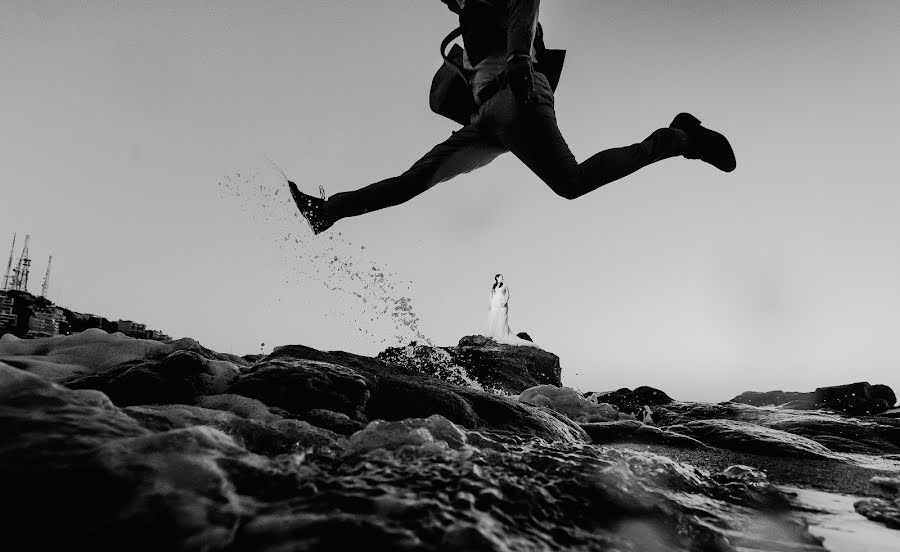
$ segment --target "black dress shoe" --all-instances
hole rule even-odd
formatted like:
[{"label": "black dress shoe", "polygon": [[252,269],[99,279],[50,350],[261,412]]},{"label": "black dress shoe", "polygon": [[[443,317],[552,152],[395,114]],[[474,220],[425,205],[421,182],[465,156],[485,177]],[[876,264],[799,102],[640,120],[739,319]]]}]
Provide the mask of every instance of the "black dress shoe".
[{"label": "black dress shoe", "polygon": [[690,144],[689,149],[683,156],[690,159],[699,159],[712,165],[725,172],[732,172],[736,167],[736,160],[732,147],[726,138],[719,133],[701,126],[700,121],[693,115],[686,113],[679,113],[668,127],[682,130],[687,133]]},{"label": "black dress shoe", "polygon": [[326,230],[332,226],[333,222],[327,216],[325,206],[324,190],[320,185],[320,193],[322,197],[318,198],[302,193],[293,182],[288,181],[290,191],[295,203],[312,230],[316,235]]}]

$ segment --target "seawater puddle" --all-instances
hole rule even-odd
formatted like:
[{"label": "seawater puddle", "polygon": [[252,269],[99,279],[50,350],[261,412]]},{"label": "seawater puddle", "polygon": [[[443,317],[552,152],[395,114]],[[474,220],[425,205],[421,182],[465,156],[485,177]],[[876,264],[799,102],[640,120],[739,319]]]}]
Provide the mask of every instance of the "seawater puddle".
[{"label": "seawater puddle", "polygon": [[415,341],[431,345],[431,340],[420,331],[420,320],[412,305],[412,284],[366,253],[366,245],[353,242],[334,229],[315,237],[297,209],[289,193],[286,176],[270,161],[255,169],[238,171],[222,178],[219,184],[219,197],[236,202],[251,221],[271,237],[282,258],[286,280],[304,280],[317,283],[331,294],[334,314],[374,344],[396,346]]},{"label": "seawater puddle", "polygon": [[900,550],[900,532],[866,518],[855,511],[853,504],[864,497],[786,486],[777,486],[783,491],[796,494],[792,501],[799,507],[814,511],[798,513],[809,522],[809,532],[823,539],[824,548],[834,552],[884,552]]}]

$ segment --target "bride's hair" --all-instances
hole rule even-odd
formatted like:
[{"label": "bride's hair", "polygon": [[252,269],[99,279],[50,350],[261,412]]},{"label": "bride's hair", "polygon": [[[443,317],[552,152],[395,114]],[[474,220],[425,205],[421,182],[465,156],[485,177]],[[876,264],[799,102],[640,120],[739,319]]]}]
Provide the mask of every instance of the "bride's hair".
[{"label": "bride's hair", "polygon": [[499,283],[498,280],[501,276],[502,278],[502,274],[499,273],[494,276],[494,282],[492,288],[492,293],[497,288]]}]

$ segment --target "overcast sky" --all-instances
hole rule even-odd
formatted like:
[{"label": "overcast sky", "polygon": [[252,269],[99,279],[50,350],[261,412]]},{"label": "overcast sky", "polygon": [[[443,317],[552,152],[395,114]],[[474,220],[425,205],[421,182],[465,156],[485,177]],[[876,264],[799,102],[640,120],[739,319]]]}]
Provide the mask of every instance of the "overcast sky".
[{"label": "overcast sky", "polygon": [[[540,13],[548,46],[569,50],[556,101],[560,127],[579,161],[601,149],[637,142],[684,110],[730,136],[739,166],[729,175],[696,161],[666,160],[572,202],[558,198],[510,154],[482,170],[440,185],[405,205],[341,222],[316,240],[296,216],[269,157],[308,192],[323,184],[330,195],[398,174],[456,127],[428,110],[427,94],[442,38],[456,22],[439,0],[234,2],[4,2],[0,3],[0,244],[5,264],[13,234],[31,234],[31,292],[39,293],[48,255],[54,255],[49,298],[71,309],[142,321],[175,337],[189,336],[214,349],[244,354],[291,342],[370,355],[419,333],[444,346],[484,328],[493,274],[503,272],[511,289],[510,325],[561,357],[564,383],[589,391],[651,384],[685,400],[725,400],[744,390],[800,390],[861,380],[900,387],[900,168],[899,2],[749,1],[545,1]],[[390,317],[407,297],[413,310]]]}]

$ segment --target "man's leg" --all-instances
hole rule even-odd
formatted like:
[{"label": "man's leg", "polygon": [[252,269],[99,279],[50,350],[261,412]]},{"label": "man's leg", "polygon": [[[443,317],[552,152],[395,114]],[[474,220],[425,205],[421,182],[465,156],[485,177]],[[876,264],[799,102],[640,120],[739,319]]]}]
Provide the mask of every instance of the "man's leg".
[{"label": "man's leg", "polygon": [[489,102],[497,102],[489,107],[499,140],[521,160],[557,194],[568,199],[574,199],[634,172],[643,167],[666,158],[682,155],[687,152],[688,143],[687,134],[682,130],[671,128],[659,128],[642,141],[628,146],[601,151],[579,164],[570,150],[558,128],[553,105],[553,96],[544,76],[536,72],[535,85],[539,99],[535,105],[517,106],[509,89],[502,90]]},{"label": "man's leg", "polygon": [[466,126],[455,132],[444,142],[436,146],[404,173],[353,191],[338,193],[328,198],[324,207],[331,222],[401,204],[424,192],[439,183],[486,165],[498,156],[508,150],[497,142],[491,140],[481,133],[475,124]]}]

